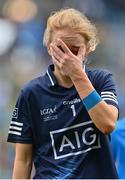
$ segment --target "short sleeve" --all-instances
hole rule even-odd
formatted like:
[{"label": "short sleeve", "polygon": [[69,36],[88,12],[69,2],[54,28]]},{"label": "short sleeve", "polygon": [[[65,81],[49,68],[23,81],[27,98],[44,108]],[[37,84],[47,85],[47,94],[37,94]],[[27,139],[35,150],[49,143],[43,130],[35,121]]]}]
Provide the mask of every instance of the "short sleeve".
[{"label": "short sleeve", "polygon": [[109,104],[113,105],[118,108],[117,93],[116,88],[116,84],[114,79],[111,73],[106,73],[106,75],[102,78],[105,80],[102,80],[103,83],[101,87],[100,94],[102,99]]},{"label": "short sleeve", "polygon": [[26,144],[27,143],[31,144],[32,142],[32,138],[31,121],[31,116],[29,105],[24,96],[23,92],[22,90],[19,96],[14,110],[12,116],[12,120],[11,120],[9,128],[7,141],[9,142],[18,143],[22,143]]}]

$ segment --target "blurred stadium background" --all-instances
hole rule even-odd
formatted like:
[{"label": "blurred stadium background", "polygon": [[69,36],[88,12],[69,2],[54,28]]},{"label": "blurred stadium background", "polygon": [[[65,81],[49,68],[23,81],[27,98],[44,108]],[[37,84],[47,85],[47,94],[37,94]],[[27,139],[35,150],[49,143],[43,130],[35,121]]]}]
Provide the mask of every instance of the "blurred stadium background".
[{"label": "blurred stadium background", "polygon": [[124,111],[125,103],[125,41],[125,0],[33,0],[0,0],[0,178],[4,179],[7,178],[11,178],[11,174],[12,170],[14,155],[14,149],[13,145],[6,142],[8,130],[12,112],[20,89],[25,83],[36,76],[44,73],[47,67],[51,62],[46,50],[42,43],[43,34],[46,23],[47,18],[51,12],[59,9],[63,7],[73,7],[78,9],[84,12],[89,18],[95,22],[99,30],[100,40],[101,42],[96,51],[90,56],[89,60],[92,67],[105,68],[109,70],[113,73],[115,78],[117,82],[118,94],[118,98],[120,109],[120,117],[125,117],[125,109]]}]

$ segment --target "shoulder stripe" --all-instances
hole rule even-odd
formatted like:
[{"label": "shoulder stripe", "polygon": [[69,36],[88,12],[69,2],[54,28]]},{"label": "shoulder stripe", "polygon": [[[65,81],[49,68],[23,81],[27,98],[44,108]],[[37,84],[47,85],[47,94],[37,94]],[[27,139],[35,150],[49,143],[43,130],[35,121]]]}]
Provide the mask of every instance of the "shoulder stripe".
[{"label": "shoulder stripe", "polygon": [[23,123],[20,123],[15,121],[11,121],[10,125],[11,124],[13,124],[19,126],[23,126]]},{"label": "shoulder stripe", "polygon": [[117,101],[112,98],[101,98],[105,101],[106,100],[114,101],[117,105],[118,103],[118,101]]},{"label": "shoulder stripe", "polygon": [[17,135],[21,136],[21,132],[13,131],[11,131],[11,130],[7,133]]},{"label": "shoulder stripe", "polygon": [[10,126],[9,129],[14,129],[15,130],[22,131],[22,127],[20,127]]},{"label": "shoulder stripe", "polygon": [[109,91],[105,91],[100,93],[102,94],[100,95],[111,95],[116,97],[114,93]]},{"label": "shoulder stripe", "polygon": [[111,95],[101,95],[102,98],[108,98],[108,97],[113,99],[117,101],[116,97]]}]

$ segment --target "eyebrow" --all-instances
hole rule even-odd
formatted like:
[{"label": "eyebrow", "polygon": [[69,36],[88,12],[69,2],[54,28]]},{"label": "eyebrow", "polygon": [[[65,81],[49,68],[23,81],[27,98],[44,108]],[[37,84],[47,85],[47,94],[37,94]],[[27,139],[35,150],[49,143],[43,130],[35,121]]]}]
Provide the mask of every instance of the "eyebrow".
[{"label": "eyebrow", "polygon": [[77,38],[72,36],[70,37],[66,37],[62,36],[61,38],[64,38],[66,40],[72,40],[70,39],[74,40]]},{"label": "eyebrow", "polygon": [[[73,42],[75,48],[75,46],[77,47],[77,45],[74,44],[81,44],[81,42],[79,42],[79,40],[76,37],[62,37],[62,39],[66,43],[70,41],[72,43]],[[78,46],[79,46],[79,45]]]}]

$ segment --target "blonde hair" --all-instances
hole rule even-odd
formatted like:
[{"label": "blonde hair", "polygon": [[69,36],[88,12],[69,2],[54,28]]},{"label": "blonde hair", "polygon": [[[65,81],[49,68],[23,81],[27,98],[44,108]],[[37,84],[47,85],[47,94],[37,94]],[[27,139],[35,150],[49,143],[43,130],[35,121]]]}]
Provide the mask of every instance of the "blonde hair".
[{"label": "blonde hair", "polygon": [[44,34],[43,43],[46,46],[50,44],[51,42],[51,38],[52,32],[56,29],[68,28],[79,34],[83,35],[86,40],[86,41],[89,45],[89,52],[93,51],[95,50],[97,45],[99,42],[99,40],[97,34],[97,30],[94,24],[93,25],[84,14],[77,10],[72,8],[65,8],[67,9],[62,9],[50,15],[47,21],[47,26]]}]

